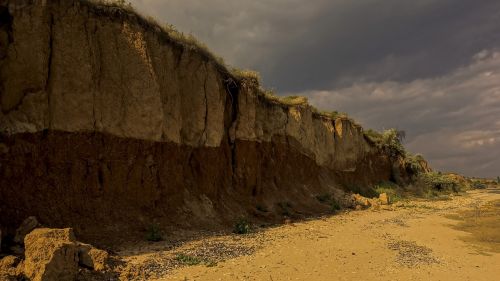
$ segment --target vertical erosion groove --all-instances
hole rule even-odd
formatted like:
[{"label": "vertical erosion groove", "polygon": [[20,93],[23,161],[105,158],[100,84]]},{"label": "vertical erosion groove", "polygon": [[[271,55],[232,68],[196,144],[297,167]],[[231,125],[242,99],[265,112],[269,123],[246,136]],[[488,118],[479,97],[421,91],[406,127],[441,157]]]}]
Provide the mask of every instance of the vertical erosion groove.
[{"label": "vertical erosion groove", "polygon": [[[0,6],[0,73],[2,73],[3,62],[7,55],[9,46],[14,40],[12,31],[13,17],[9,12],[8,7],[4,6]],[[0,77],[0,107],[4,112],[10,110],[10,108],[5,108],[5,105],[3,104],[4,88],[4,84],[3,77]]]}]

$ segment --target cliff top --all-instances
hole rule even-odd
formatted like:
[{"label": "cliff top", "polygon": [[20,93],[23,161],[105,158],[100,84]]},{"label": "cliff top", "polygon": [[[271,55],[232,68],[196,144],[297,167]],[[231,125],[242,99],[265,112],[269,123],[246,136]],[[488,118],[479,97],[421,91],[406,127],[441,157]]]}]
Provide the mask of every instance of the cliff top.
[{"label": "cliff top", "polygon": [[276,95],[274,90],[265,89],[262,85],[260,75],[258,72],[250,70],[244,70],[229,66],[225,62],[223,58],[214,54],[206,45],[191,34],[186,34],[177,30],[172,24],[161,24],[154,18],[150,16],[145,16],[140,13],[128,2],[124,0],[77,0],[83,5],[87,6],[89,10],[98,15],[102,16],[106,16],[113,20],[125,20],[137,23],[145,29],[155,33],[165,42],[186,50],[197,53],[203,58],[213,63],[225,79],[238,84],[252,87],[256,89],[261,97],[267,102],[285,107],[310,107],[316,117],[334,121],[338,119],[347,120],[357,127],[362,127],[345,113],[340,113],[336,111],[320,111],[316,108],[308,103],[308,98],[301,96],[280,96]]}]

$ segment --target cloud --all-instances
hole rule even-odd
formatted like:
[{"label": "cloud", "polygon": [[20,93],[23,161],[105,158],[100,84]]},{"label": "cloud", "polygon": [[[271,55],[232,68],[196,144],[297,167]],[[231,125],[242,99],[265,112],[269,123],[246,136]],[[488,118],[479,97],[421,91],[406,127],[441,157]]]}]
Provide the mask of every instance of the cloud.
[{"label": "cloud", "polygon": [[350,0],[188,0],[131,0],[137,8],[162,20],[173,24],[181,30],[198,36],[211,48],[233,65],[246,68],[253,68],[261,72],[266,85],[284,91],[301,91],[311,89],[319,90],[334,87],[344,87],[358,81],[411,81],[418,78],[426,78],[445,74],[452,70],[469,63],[471,56],[484,49],[489,49],[500,45],[498,17],[500,19],[500,0],[471,1],[467,0],[421,0],[417,1],[379,0],[354,1]]},{"label": "cloud", "polygon": [[426,0],[412,1],[390,0],[252,0],[131,0],[135,7],[144,13],[174,25],[181,31],[194,34],[231,65],[261,71],[266,88],[276,88],[278,93],[307,94],[314,103],[326,109],[339,109],[354,116],[367,126],[379,129],[393,127],[408,131],[407,145],[413,152],[422,152],[437,169],[453,170],[471,175],[494,176],[500,173],[500,153],[498,134],[500,129],[499,56],[494,50],[500,48],[500,0]]},{"label": "cloud", "polygon": [[492,177],[500,174],[500,52],[484,50],[473,56],[471,64],[437,78],[419,79],[409,82],[381,82],[357,83],[349,87],[328,91],[308,91],[300,93],[309,97],[311,103],[323,109],[335,109],[349,113],[367,127],[381,129],[394,127],[407,131],[407,146],[412,152],[424,154],[435,168],[446,170],[451,170],[471,175],[488,176]]}]

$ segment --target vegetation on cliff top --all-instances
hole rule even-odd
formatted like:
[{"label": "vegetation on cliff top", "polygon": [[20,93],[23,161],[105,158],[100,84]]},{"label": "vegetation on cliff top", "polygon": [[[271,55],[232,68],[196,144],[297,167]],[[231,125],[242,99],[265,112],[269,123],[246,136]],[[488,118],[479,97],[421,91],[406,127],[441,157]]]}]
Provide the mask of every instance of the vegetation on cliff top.
[{"label": "vegetation on cliff top", "polygon": [[[257,94],[269,103],[279,105],[286,108],[299,106],[304,107],[310,107],[314,116],[331,120],[338,120],[336,119],[348,120],[353,126],[361,128],[362,127],[346,114],[336,111],[320,111],[308,104],[308,98],[301,96],[291,96],[285,97],[276,95],[274,90],[266,89],[262,87],[261,78],[259,73],[251,70],[243,70],[228,66],[222,58],[213,54],[205,44],[198,40],[191,34],[186,34],[175,29],[175,27],[169,24],[161,24],[153,18],[144,16],[137,12],[129,1],[123,0],[79,0],[83,3],[90,3],[95,8],[114,16],[129,16],[134,17],[141,24],[150,30],[154,30],[171,42],[191,51],[199,54],[216,65],[218,70],[230,80],[232,80],[240,84],[244,84],[257,89]],[[390,129],[380,133],[373,130],[364,131],[364,135],[366,140],[378,148],[387,152],[393,157],[406,157],[407,154],[402,144],[402,140],[405,132],[394,129]]]},{"label": "vegetation on cliff top", "polygon": [[334,120],[340,118],[348,120],[355,126],[360,127],[354,120],[348,117],[346,113],[330,112],[321,112],[308,104],[308,98],[301,96],[294,96],[284,97],[276,95],[274,90],[266,89],[262,87],[260,76],[258,72],[250,70],[244,70],[228,66],[223,59],[211,52],[207,45],[197,39],[195,36],[178,31],[172,24],[160,24],[157,20],[152,17],[141,15],[132,5],[129,1],[121,0],[79,0],[83,3],[91,3],[93,7],[114,16],[130,16],[135,17],[138,22],[150,30],[155,30],[162,35],[172,43],[179,45],[183,48],[199,54],[216,65],[218,70],[228,78],[242,84],[248,85],[257,89],[257,93],[268,102],[286,107],[299,106],[310,106],[316,116]]}]

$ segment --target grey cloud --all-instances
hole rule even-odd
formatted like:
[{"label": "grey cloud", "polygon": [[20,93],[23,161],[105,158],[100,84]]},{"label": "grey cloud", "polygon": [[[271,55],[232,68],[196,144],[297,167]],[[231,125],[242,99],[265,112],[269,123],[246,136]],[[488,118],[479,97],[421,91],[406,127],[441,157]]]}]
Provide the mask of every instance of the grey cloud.
[{"label": "grey cloud", "polygon": [[384,82],[358,83],[346,88],[328,91],[310,91],[302,93],[310,98],[310,102],[324,109],[337,109],[348,112],[367,127],[381,129],[394,127],[407,130],[407,147],[415,153],[423,153],[431,162],[434,167],[444,170],[453,170],[467,174],[493,177],[500,174],[500,82],[500,52],[486,52],[474,57],[470,65],[460,68],[446,75],[437,78],[421,79],[409,82]]},{"label": "grey cloud", "polygon": [[408,147],[415,152],[422,152],[437,169],[454,170],[471,175],[495,176],[500,173],[500,144],[497,136],[500,126],[499,62],[498,53],[487,51],[500,47],[500,1],[496,0],[362,0],[209,0],[130,0],[139,10],[160,20],[175,25],[181,31],[194,34],[231,65],[260,71],[266,87],[276,88],[279,93],[299,94],[305,92],[313,102],[327,109],[339,109],[357,117],[366,125],[377,129],[396,127],[408,131]]},{"label": "grey cloud", "polygon": [[457,67],[468,64],[471,56],[483,49],[488,49],[500,44],[498,19],[500,15],[500,1],[494,0],[471,1],[467,0],[421,0],[417,1],[381,0],[350,1],[346,0],[287,0],[211,0],[132,0],[138,8],[163,20],[174,24],[184,31],[193,33],[198,36],[233,65],[256,69],[261,72],[267,85],[283,91],[296,91],[346,86],[359,81],[381,81],[388,80],[405,81],[442,75]]}]

